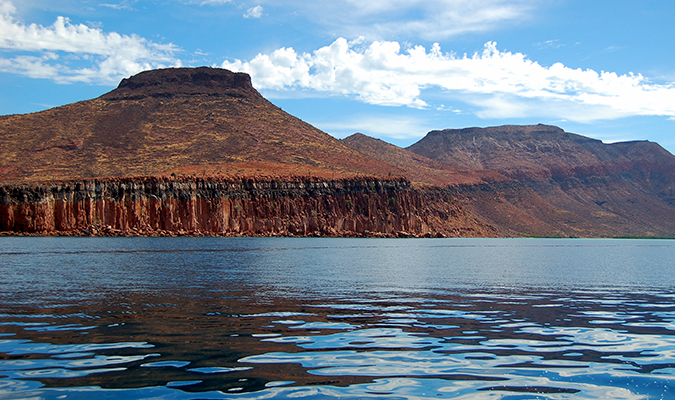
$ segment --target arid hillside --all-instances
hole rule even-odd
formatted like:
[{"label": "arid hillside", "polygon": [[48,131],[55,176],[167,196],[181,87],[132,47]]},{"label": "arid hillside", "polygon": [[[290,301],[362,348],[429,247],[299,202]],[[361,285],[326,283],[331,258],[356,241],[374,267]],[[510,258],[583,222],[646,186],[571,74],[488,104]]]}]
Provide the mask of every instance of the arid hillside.
[{"label": "arid hillside", "polygon": [[415,184],[423,187],[430,186],[445,187],[463,184],[468,185],[506,180],[506,177],[495,171],[456,166],[434,160],[388,143],[362,134],[357,133],[343,139],[344,143],[379,160],[396,167],[403,171],[404,175]]},{"label": "arid hillside", "polygon": [[434,130],[407,150],[358,133],[341,141],[288,114],[262,97],[252,86],[249,75],[205,67],[147,71],[123,80],[116,89],[97,98],[31,114],[0,117],[0,231],[48,234],[77,234],[106,233],[249,235],[416,236],[519,236],[523,235],[599,237],[626,236],[675,236],[675,157],[654,142],[605,143],[544,125]]},{"label": "arid hillside", "polygon": [[675,177],[675,157],[656,143],[644,141],[626,142],[607,144],[597,140],[566,132],[558,127],[539,124],[527,126],[502,126],[483,128],[450,129],[430,132],[422,139],[408,148],[412,152],[459,168],[484,169],[496,171],[510,178],[521,181],[535,181],[552,178],[557,179],[571,177],[604,176],[632,172],[638,172],[649,175],[654,174],[665,174],[663,178],[671,180]]},{"label": "arid hillside", "polygon": [[252,86],[248,75],[215,68],[181,68],[147,71],[123,80],[116,89],[98,98],[26,115],[0,116],[0,183],[33,182],[55,180],[180,174],[205,176],[252,176],[264,174],[276,176],[313,175],[330,179],[358,175],[381,176],[399,176],[401,171],[387,164],[362,154],[329,135],[286,113],[263,98]]},{"label": "arid hillside", "polygon": [[488,221],[504,228],[520,227],[517,232],[526,232],[529,226],[538,228],[529,230],[531,234],[586,236],[614,236],[627,235],[650,236],[672,236],[675,232],[675,157],[656,143],[644,141],[605,144],[600,141],[566,132],[557,127],[543,125],[456,129],[431,132],[407,150],[457,168],[471,168],[492,170],[511,179],[513,183],[493,192],[489,186],[462,187],[460,191],[476,201],[467,204]]},{"label": "arid hillside", "polygon": [[11,233],[86,235],[179,235],[386,236],[494,236],[496,231],[470,214],[444,190],[421,191],[411,185],[402,169],[362,152],[288,114],[264,99],[252,86],[249,75],[212,68],[179,68],[143,72],[122,81],[118,88],[98,98],[31,114],[0,117],[0,231]]}]

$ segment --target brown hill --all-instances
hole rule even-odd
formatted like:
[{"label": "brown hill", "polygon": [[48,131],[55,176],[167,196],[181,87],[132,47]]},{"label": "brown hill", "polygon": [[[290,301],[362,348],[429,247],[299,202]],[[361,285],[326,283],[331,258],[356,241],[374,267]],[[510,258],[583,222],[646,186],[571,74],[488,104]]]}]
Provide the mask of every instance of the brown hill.
[{"label": "brown hill", "polygon": [[385,163],[360,153],[325,133],[286,113],[263,98],[252,86],[248,75],[220,69],[205,68],[181,68],[147,71],[122,81],[118,88],[96,99],[84,101],[32,114],[0,117],[0,183],[6,183],[128,176],[158,176],[172,173],[194,175],[310,175],[332,178],[360,175],[383,176],[400,175],[401,171]]},{"label": "brown hill", "polygon": [[464,184],[477,184],[498,181],[508,179],[494,171],[453,166],[446,163],[440,162],[377,139],[358,133],[343,139],[346,144],[377,159],[401,169],[408,178],[415,184],[421,186],[434,186],[443,187]]},{"label": "brown hill", "polygon": [[[524,224],[531,226],[539,225],[543,231],[530,229],[529,233],[536,233],[587,236],[605,235],[612,236],[619,235],[672,236],[675,230],[675,157],[657,144],[645,141],[608,144],[578,135],[565,132],[557,127],[538,125],[534,126],[510,126],[433,131],[406,150],[460,168],[477,168],[494,170],[520,183],[521,189],[516,190],[516,185],[500,192],[502,196],[486,195],[483,190],[464,188],[464,193],[474,197],[474,211],[499,226],[512,228],[525,218],[533,218],[544,224]],[[540,198],[536,205],[531,203]]]},{"label": "brown hill", "polygon": [[629,142],[610,144],[564,131],[560,127],[541,125],[530,126],[505,126],[481,128],[450,129],[430,132],[422,139],[407,149],[413,152],[458,167],[477,169],[487,169],[497,171],[508,177],[521,181],[563,178],[567,177],[616,174],[635,170],[664,172],[675,165],[675,157],[655,143],[645,142]]}]

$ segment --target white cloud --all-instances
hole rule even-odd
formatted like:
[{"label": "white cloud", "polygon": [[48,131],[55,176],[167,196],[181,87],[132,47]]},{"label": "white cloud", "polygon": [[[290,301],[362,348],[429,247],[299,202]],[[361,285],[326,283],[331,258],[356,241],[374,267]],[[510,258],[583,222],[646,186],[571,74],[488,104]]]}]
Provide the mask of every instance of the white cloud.
[{"label": "white cloud", "polygon": [[12,14],[16,13],[16,9],[12,2],[6,1],[1,1],[0,4],[0,14]]},{"label": "white cloud", "polygon": [[193,3],[197,2],[201,5],[217,5],[229,3],[233,0],[204,0],[202,1],[188,1],[188,3]]},{"label": "white cloud", "polygon": [[[319,24],[329,33],[351,38],[365,36],[371,39],[401,39],[420,38],[426,40],[440,40],[470,32],[485,32],[501,27],[505,24],[520,23],[529,19],[534,9],[542,3],[538,0],[350,0],[286,0],[284,4],[303,14],[314,24]],[[258,2],[272,6],[278,6],[279,2],[275,0],[258,0]]]},{"label": "white cloud", "polygon": [[426,120],[420,118],[407,116],[394,116],[390,115],[382,116],[369,116],[358,116],[350,119],[337,122],[315,122],[314,125],[327,132],[338,132],[343,134],[338,136],[346,136],[356,132],[360,132],[375,136],[382,136],[397,139],[402,139],[419,138],[432,129],[432,128]]},{"label": "white cloud", "polygon": [[132,7],[125,4],[119,4],[105,3],[101,3],[100,6],[114,9],[119,10],[131,11],[135,10]]},{"label": "white cloud", "polygon": [[541,42],[536,43],[535,45],[539,50],[548,49],[558,49],[564,47],[565,47],[565,45],[560,43],[561,42],[557,39],[552,39],[554,40],[548,40]]},{"label": "white cloud", "polygon": [[461,56],[442,52],[439,45],[435,44],[428,50],[419,45],[403,50],[398,42],[375,41],[366,46],[359,40],[350,42],[341,37],[330,45],[309,53],[298,54],[293,48],[281,48],[269,54],[260,54],[249,61],[223,62],[222,67],[250,73],[255,86],[261,89],[285,90],[300,89],[353,97],[370,104],[425,108],[429,105],[423,94],[424,89],[440,89],[448,99],[463,101],[479,108],[476,114],[484,118],[522,117],[542,115],[586,122],[594,120],[637,115],[675,116],[675,84],[662,85],[652,84],[640,74],[619,75],[612,72],[600,72],[569,68],[560,63],[547,67],[528,59],[524,54],[499,51],[495,42],[488,42],[481,52]]},{"label": "white cloud", "polygon": [[173,44],[158,44],[136,35],[124,35],[114,32],[107,32],[81,24],[72,24],[66,17],[60,17],[50,26],[43,26],[35,24],[28,25],[14,20],[13,15],[15,8],[11,2],[3,1],[0,5],[0,47],[6,54],[13,52],[21,54],[8,58],[0,58],[0,70],[40,78],[47,78],[59,83],[80,82],[108,84],[115,84],[122,78],[147,69],[180,64],[173,54],[179,50]]},{"label": "white cloud", "polygon": [[256,6],[251,8],[247,10],[246,14],[244,14],[245,19],[246,18],[260,18],[262,17],[263,7],[259,5]]},{"label": "white cloud", "polygon": [[404,105],[422,107],[427,105],[420,98],[420,85],[414,82],[397,80],[395,75],[399,62],[399,44],[392,42],[375,42],[361,53],[352,48],[352,44],[341,37],[329,46],[319,49],[313,54],[297,54],[293,48],[281,48],[267,55],[260,54],[249,62],[236,61],[223,63],[221,67],[250,73],[256,86],[262,89],[280,89],[290,87],[304,88],[344,95],[353,95],[370,104],[389,105]]}]

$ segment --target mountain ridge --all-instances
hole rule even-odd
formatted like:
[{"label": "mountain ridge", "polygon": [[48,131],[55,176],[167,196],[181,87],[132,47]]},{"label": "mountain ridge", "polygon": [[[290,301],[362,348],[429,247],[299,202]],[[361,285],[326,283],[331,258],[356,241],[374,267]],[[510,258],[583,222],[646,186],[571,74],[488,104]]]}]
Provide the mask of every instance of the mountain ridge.
[{"label": "mountain ridge", "polygon": [[[387,236],[405,235],[405,225],[416,226],[414,235],[538,236],[675,236],[675,157],[655,142],[637,141],[607,144],[548,125],[512,125],[435,130],[406,149],[358,133],[340,141],[276,107],[253,88],[249,75],[216,68],[167,68],[143,72],[121,81],[117,88],[99,97],[31,114],[0,117],[0,185],[6,193],[0,203],[5,204],[0,219],[23,221],[19,226],[48,226],[35,221],[62,221],[65,215],[77,216],[64,226],[88,228],[102,217],[112,225],[129,228],[134,224],[150,233],[161,223],[142,216],[150,203],[156,214],[187,221],[191,218],[207,221],[237,214],[230,191],[205,200],[199,192],[172,193],[173,204],[156,203],[153,193],[132,194],[140,199],[116,206],[115,196],[73,189],[70,201],[59,198],[63,181],[85,188],[103,180],[107,189],[119,185],[144,186],[147,179],[204,181],[216,187],[223,181],[239,182],[243,188],[250,182],[306,182],[331,186],[333,181],[351,181],[350,187],[374,185],[368,193],[359,193],[359,211],[345,205],[350,193],[320,194],[321,202],[306,199],[314,193],[280,195],[278,191],[264,192],[274,201],[246,195],[249,214],[231,225],[210,222],[191,226],[227,227],[229,234],[283,234],[303,225],[303,235],[334,233],[366,235],[368,226]],[[285,214],[267,213],[265,218],[280,218],[287,222],[281,227],[273,220],[258,220],[253,205],[283,207]],[[374,188],[402,180],[412,183],[384,193]],[[312,204],[322,204],[319,211],[332,213],[330,218],[311,212]],[[110,217],[133,209],[134,217]],[[200,208],[222,215],[208,217]],[[30,193],[43,193],[33,200]],[[362,222],[345,225],[345,220]],[[24,192],[27,204],[20,204]]]},{"label": "mountain ridge", "polygon": [[[557,127],[543,125],[435,130],[405,150],[457,167],[479,167],[495,171],[522,185],[521,194],[506,202],[534,217],[542,209],[550,207],[548,215],[539,216],[555,231],[563,235],[584,236],[595,234],[614,236],[627,232],[639,236],[671,236],[675,230],[675,157],[656,143],[645,141],[635,141],[606,144],[598,140],[566,132]],[[508,214],[504,207],[486,196],[482,201],[481,210],[474,211],[484,216],[486,220],[505,227],[516,222],[505,220],[499,213]],[[538,197],[549,206],[529,207],[519,197],[532,199]],[[587,226],[589,221],[594,225],[578,230],[582,226]],[[491,209],[484,204],[493,204]]]},{"label": "mountain ridge", "polygon": [[[645,141],[635,141],[606,144],[599,140],[567,132],[558,127],[539,124],[535,125],[518,126],[510,125],[497,127],[454,129],[434,131],[406,149],[417,154],[458,167],[487,169],[494,170],[514,179],[523,181],[565,177],[596,173],[603,174],[610,172],[626,172],[638,166],[655,165],[652,160],[645,162],[646,158],[653,157],[668,168],[675,167],[675,157],[656,143]],[[650,148],[648,155],[643,151]]]}]

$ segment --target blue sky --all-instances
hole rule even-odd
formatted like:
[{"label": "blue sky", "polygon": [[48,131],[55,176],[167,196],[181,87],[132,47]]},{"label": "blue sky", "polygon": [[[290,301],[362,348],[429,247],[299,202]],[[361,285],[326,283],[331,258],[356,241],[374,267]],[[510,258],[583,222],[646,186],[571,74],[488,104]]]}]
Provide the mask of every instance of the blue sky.
[{"label": "blue sky", "polygon": [[652,140],[675,153],[675,1],[491,0],[329,0],[168,0],[146,1],[120,0],[0,0],[0,115],[26,113],[96,97],[114,88],[121,79],[146,69],[174,66],[216,66],[251,73],[254,86],[277,106],[339,138],[359,131],[404,147],[413,143],[433,129],[544,123],[609,142],[631,140]]}]

